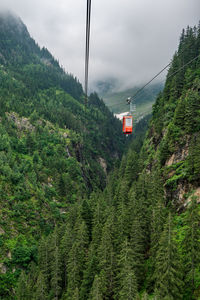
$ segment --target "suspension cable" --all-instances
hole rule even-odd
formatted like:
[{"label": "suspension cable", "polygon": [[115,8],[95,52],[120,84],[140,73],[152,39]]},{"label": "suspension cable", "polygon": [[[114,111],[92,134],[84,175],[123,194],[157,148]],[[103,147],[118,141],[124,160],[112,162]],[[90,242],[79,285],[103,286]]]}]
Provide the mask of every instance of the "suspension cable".
[{"label": "suspension cable", "polygon": [[191,63],[199,57],[200,57],[200,54],[194,58],[187,63],[185,64],[176,71],[167,77],[167,79],[168,79],[180,71],[184,68],[185,68],[185,66],[189,65]]},{"label": "suspension cable", "polygon": [[86,40],[85,57],[85,106],[87,105],[88,93],[88,79],[89,61],[89,57],[90,39],[90,29],[91,11],[91,0],[87,0],[87,4],[86,21]]},{"label": "suspension cable", "polygon": [[[156,78],[168,67],[173,63],[170,63],[166,66],[158,73],[149,81],[143,86],[131,97],[130,97],[132,100],[147,86]],[[194,61],[198,58],[200,57],[200,54],[198,55],[182,66],[177,70],[168,76],[167,79],[168,79],[176,74],[183,69],[188,65]],[[124,101],[122,102],[120,102],[109,106],[108,104],[108,107],[112,107],[124,103]]]},{"label": "suspension cable", "polygon": [[159,72],[149,81],[135,93],[131,98],[134,98],[147,86],[155,79],[165,70],[172,64],[170,63],[167,65]]}]

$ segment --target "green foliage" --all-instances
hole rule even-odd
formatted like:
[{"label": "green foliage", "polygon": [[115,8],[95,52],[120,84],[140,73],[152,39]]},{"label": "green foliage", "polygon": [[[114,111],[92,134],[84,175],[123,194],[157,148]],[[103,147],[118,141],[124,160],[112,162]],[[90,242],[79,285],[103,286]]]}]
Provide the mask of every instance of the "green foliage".
[{"label": "green foliage", "polygon": [[103,296],[101,290],[102,289],[101,284],[101,279],[96,275],[93,283],[90,295],[90,298],[88,299],[93,300],[103,300]]},{"label": "green foliage", "polygon": [[[1,82],[0,99],[1,110],[0,117],[0,253],[0,298],[5,299],[65,299],[69,300],[144,299],[198,299],[200,278],[199,243],[199,207],[192,195],[191,189],[199,186],[200,167],[199,64],[198,60],[174,76],[170,75],[194,57],[199,50],[200,30],[188,28],[182,35],[179,48],[173,59],[164,90],[159,96],[154,106],[150,128],[145,136],[149,118],[144,119],[135,127],[135,134],[128,151],[124,151],[124,155],[120,165],[116,165],[114,171],[106,177],[104,165],[107,172],[111,170],[117,157],[120,158],[124,145],[124,139],[121,134],[121,124],[109,111],[96,93],[90,95],[87,108],[82,103],[82,88],[77,79],[62,70],[46,48],[40,49],[30,37],[24,25],[21,22],[21,32],[17,29],[15,16],[0,16],[0,50],[1,54],[0,77]],[[178,203],[176,196],[180,190],[183,185],[189,193]],[[184,207],[187,195],[189,205]]]},{"label": "green foliage", "polygon": [[184,233],[184,237],[181,244],[182,256],[184,269],[185,283],[185,292],[189,294],[193,294],[195,289],[199,287],[199,270],[200,262],[199,255],[200,247],[199,242],[200,234],[200,230],[199,226],[200,222],[199,208],[197,203],[195,197],[193,197],[190,203],[187,211],[185,215],[184,223],[185,227]]},{"label": "green foliage", "polygon": [[13,284],[16,284],[16,275],[10,272],[6,272],[5,274],[0,274],[0,294],[3,300],[4,299],[12,299],[12,290]]},{"label": "green foliage", "polygon": [[159,242],[159,247],[156,258],[156,264],[154,276],[155,276],[155,285],[156,293],[160,299],[182,299],[182,289],[183,281],[182,283],[181,265],[177,254],[177,250],[174,238],[172,219],[171,213],[169,215]]},{"label": "green foliage", "polygon": [[137,294],[138,290],[137,278],[136,278],[134,270],[136,270],[135,265],[135,257],[136,259],[135,253],[135,249],[131,247],[131,246],[126,238],[121,248],[123,248],[122,249],[119,255],[118,262],[119,268],[119,272],[117,276],[118,284],[116,296],[116,299],[135,299]]},{"label": "green foliage", "polygon": [[193,136],[190,146],[188,158],[187,157],[188,165],[188,173],[189,181],[197,180],[199,179],[200,169],[200,153],[199,149],[200,143],[200,138],[199,134],[197,134]]},{"label": "green foliage", "polygon": [[[106,107],[96,94],[90,94],[88,106],[84,108],[82,87],[77,79],[63,70],[47,49],[39,47],[30,36],[25,26],[20,19],[8,13],[0,13],[0,79],[1,83],[0,96],[0,218],[0,226],[5,233],[0,252],[2,258],[0,263],[8,269],[6,275],[2,275],[3,284],[1,293],[5,299],[13,291],[21,269],[25,270],[19,280],[28,282],[28,290],[33,284],[33,280],[26,276],[31,262],[35,261],[40,267],[41,286],[35,279],[33,293],[37,299],[42,292],[45,297],[59,298],[65,287],[73,281],[68,280],[67,268],[72,257],[72,246],[76,254],[81,247],[81,257],[77,257],[77,263],[80,282],[84,271],[81,266],[86,259],[86,245],[78,243],[74,245],[69,243],[70,233],[65,233],[66,240],[59,241],[55,249],[48,249],[48,243],[52,244],[52,235],[47,241],[45,237],[52,233],[56,225],[62,225],[68,217],[69,208],[77,203],[82,202],[81,218],[82,233],[76,228],[72,235],[79,236],[84,232],[86,241],[91,240],[92,230],[92,215],[86,200],[82,203],[92,190],[104,188],[106,183],[106,175],[100,163],[103,161],[109,172],[112,168],[116,158],[120,158],[125,144],[125,139],[121,133],[121,124]],[[21,234],[24,238],[15,238]],[[69,252],[64,251],[64,245]],[[72,230],[74,224],[69,228]]]}]

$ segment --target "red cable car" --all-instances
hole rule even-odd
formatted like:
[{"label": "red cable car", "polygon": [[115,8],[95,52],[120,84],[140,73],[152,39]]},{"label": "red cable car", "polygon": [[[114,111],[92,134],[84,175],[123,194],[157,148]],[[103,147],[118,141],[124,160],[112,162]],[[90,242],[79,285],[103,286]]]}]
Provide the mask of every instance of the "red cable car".
[{"label": "red cable car", "polygon": [[128,115],[129,116],[124,116],[123,119],[123,133],[126,134],[131,134],[132,132],[132,127],[133,129],[132,122],[133,124],[132,120],[133,122],[132,116]]}]

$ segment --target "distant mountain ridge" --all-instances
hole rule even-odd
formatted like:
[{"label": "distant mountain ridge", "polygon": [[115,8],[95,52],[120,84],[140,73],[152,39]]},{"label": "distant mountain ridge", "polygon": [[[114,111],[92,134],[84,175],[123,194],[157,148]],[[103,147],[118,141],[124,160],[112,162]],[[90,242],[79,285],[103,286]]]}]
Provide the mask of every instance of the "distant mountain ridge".
[{"label": "distant mountain ridge", "polygon": [[[136,96],[133,102],[136,106],[136,111],[134,114],[137,120],[151,113],[152,109],[152,105],[153,105],[158,95],[162,90],[164,85],[162,84],[164,83],[155,83],[147,87],[141,92]],[[140,86],[133,88],[118,92],[113,92],[109,90],[104,94],[103,99],[108,108],[113,112],[113,113],[118,114],[125,112],[129,110],[129,106],[127,104],[126,99],[132,96],[142,87]]]}]

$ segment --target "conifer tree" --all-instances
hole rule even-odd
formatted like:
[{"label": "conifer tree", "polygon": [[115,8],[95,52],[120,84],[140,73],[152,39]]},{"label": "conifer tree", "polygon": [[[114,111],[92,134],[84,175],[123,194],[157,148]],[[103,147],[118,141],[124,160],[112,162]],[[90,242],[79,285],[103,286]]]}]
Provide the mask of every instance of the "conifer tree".
[{"label": "conifer tree", "polygon": [[39,269],[37,265],[32,261],[29,266],[29,272],[27,276],[27,282],[28,288],[30,292],[30,297],[31,297],[35,294],[37,281],[38,279],[39,273]]},{"label": "conifer tree", "polygon": [[126,299],[128,300],[135,299],[137,295],[138,289],[137,291],[138,286],[136,277],[134,271],[134,252],[130,246],[127,238],[126,238],[121,248],[122,248],[118,258],[118,271],[115,296],[114,298],[120,300]]},{"label": "conifer tree", "polygon": [[136,276],[138,285],[140,286],[144,278],[144,263],[145,245],[145,241],[142,228],[141,228],[139,216],[133,220],[133,222],[130,234],[130,243],[132,251],[132,255],[134,258],[132,262],[132,265],[135,275]]},{"label": "conifer tree", "polygon": [[142,296],[141,300],[148,300],[149,298],[149,297],[146,291],[142,294]]},{"label": "conifer tree", "polygon": [[138,155],[135,151],[131,150],[128,153],[127,158],[125,171],[124,176],[124,180],[125,180],[127,185],[130,187],[133,182],[134,181],[136,180],[138,173],[139,169],[138,160]]},{"label": "conifer tree", "polygon": [[152,186],[151,191],[149,197],[153,198],[152,199],[152,206],[151,215],[150,230],[151,228],[150,235],[150,250],[149,265],[149,269],[147,281],[149,285],[150,288],[152,288],[154,284],[153,280],[154,280],[153,276],[152,276],[155,270],[156,258],[157,251],[159,246],[159,242],[163,229],[165,223],[166,215],[166,209],[164,205],[164,195],[162,178],[160,172],[155,170],[152,174]]},{"label": "conifer tree", "polygon": [[132,300],[137,299],[137,280],[134,272],[129,265],[128,267],[127,265],[126,271],[123,278],[122,277],[121,289],[119,292],[119,298],[116,299],[122,300],[126,299],[128,300]]},{"label": "conifer tree", "polygon": [[89,239],[91,239],[92,223],[92,214],[89,206],[87,201],[84,198],[81,208],[81,216],[87,226],[88,233]]},{"label": "conifer tree", "polygon": [[49,289],[50,285],[50,276],[51,272],[50,265],[50,257],[49,240],[44,238],[40,241],[38,257],[39,267],[43,275],[47,289]]},{"label": "conifer tree", "polygon": [[79,294],[79,290],[80,289],[76,288],[73,293],[72,296],[71,300],[79,300],[80,299]]},{"label": "conifer tree", "polygon": [[154,280],[153,274],[155,270],[157,252],[159,248],[159,240],[160,240],[164,225],[165,221],[165,208],[161,200],[158,200],[157,204],[153,207],[152,211],[151,226],[151,234],[150,238],[151,238],[150,250],[149,267],[149,275],[147,279],[147,281],[151,289],[154,284],[153,280]]},{"label": "conifer tree", "polygon": [[199,228],[200,222],[200,218],[198,206],[197,202],[195,198],[192,198],[191,203],[189,203],[189,206],[186,213],[186,217],[185,221],[186,225],[186,231],[184,239],[182,243],[184,256],[184,260],[183,263],[184,267],[185,283],[185,289],[194,291],[196,284],[196,280],[195,271],[198,266],[199,266],[200,260],[199,254],[200,252],[200,226]]},{"label": "conifer tree", "polygon": [[98,249],[98,255],[100,274],[100,280],[101,278],[103,296],[109,299],[113,293],[114,289],[115,269],[115,255],[113,243],[113,238],[114,240],[112,227],[114,223],[113,216],[114,218],[114,216],[113,212],[109,212],[111,213],[103,228],[102,233],[102,237],[100,245]]},{"label": "conifer tree", "polygon": [[100,243],[101,239],[103,224],[101,216],[102,212],[101,211],[100,203],[97,203],[97,205],[94,214],[93,219],[93,223],[92,238],[92,242],[94,246],[97,249]]},{"label": "conifer tree", "polygon": [[155,289],[158,299],[182,299],[182,284],[183,286],[181,271],[180,259],[177,252],[177,246],[174,237],[172,219],[171,213],[170,212],[159,242],[159,248],[157,252],[156,260],[155,273],[154,272],[155,280]]},{"label": "conifer tree", "polygon": [[73,244],[74,240],[74,233],[72,229],[70,224],[67,222],[66,226],[64,230],[64,234],[61,240],[61,243],[59,248],[61,260],[62,276],[62,278],[64,289],[67,285],[67,269],[69,258],[69,254]]},{"label": "conifer tree", "polygon": [[189,133],[199,132],[200,128],[200,112],[199,114],[200,108],[200,99],[198,91],[192,90],[190,90],[186,96],[185,99],[185,124],[186,132]]},{"label": "conifer tree", "polygon": [[130,212],[128,208],[128,200],[129,202],[128,194],[129,188],[124,179],[122,179],[120,185],[120,190],[117,196],[116,197],[117,206],[116,219],[116,227],[117,235],[116,242],[118,246],[119,247],[122,243],[126,235],[127,236],[128,235],[130,228]]},{"label": "conifer tree", "polygon": [[188,173],[189,179],[190,181],[194,180],[198,180],[199,179],[200,169],[200,137],[199,135],[195,135],[192,140],[190,146],[188,158]]},{"label": "conifer tree", "polygon": [[122,178],[124,174],[126,166],[126,162],[127,158],[126,155],[123,155],[120,165],[119,172],[119,178]]},{"label": "conifer tree", "polygon": [[147,174],[141,174],[138,180],[134,186],[135,186],[135,190],[130,197],[130,201],[133,202],[132,207],[132,213],[131,213],[133,221],[135,217],[139,219],[141,228],[143,233],[146,247],[146,250],[149,246],[150,240],[150,226],[149,226],[151,218],[151,203],[152,199],[148,196],[149,184],[149,178]]},{"label": "conifer tree", "polygon": [[74,290],[79,287],[81,279],[81,272],[80,274],[82,267],[82,258],[80,257],[79,250],[79,246],[77,242],[74,242],[69,254],[69,259],[67,269],[68,270],[67,287],[66,299],[69,300],[70,300],[73,295]]},{"label": "conifer tree", "polygon": [[89,300],[103,300],[102,288],[101,284],[102,285],[100,277],[97,274],[94,279],[90,294]]},{"label": "conifer tree", "polygon": [[55,247],[53,253],[51,264],[51,295],[55,298],[53,299],[58,300],[61,293],[61,281],[62,283],[61,276],[61,264],[59,252],[58,245],[55,244]]},{"label": "conifer tree", "polygon": [[94,244],[92,242],[90,245],[88,257],[86,264],[86,269],[85,269],[83,274],[83,278],[80,291],[80,298],[83,300],[87,300],[89,296],[90,291],[94,280],[95,275],[98,271],[98,262],[97,255],[96,246],[92,245]]},{"label": "conifer tree", "polygon": [[17,300],[27,300],[31,299],[30,296],[29,289],[28,285],[27,276],[24,271],[22,271],[19,278],[18,283],[16,294]]},{"label": "conifer tree", "polygon": [[87,226],[86,226],[84,221],[83,221],[79,224],[79,228],[78,229],[78,224],[76,224],[77,232],[76,238],[75,242],[74,242],[69,254],[69,258],[67,268],[68,277],[67,294],[67,299],[71,299],[73,292],[76,288],[80,289],[81,282],[83,278],[83,273],[85,268],[86,260],[86,251],[88,244],[88,237]]},{"label": "conifer tree", "polygon": [[46,286],[45,279],[42,273],[40,271],[40,274],[39,274],[35,289],[36,289],[34,297],[34,300],[41,300],[39,299],[47,300],[48,298],[47,288]]}]

